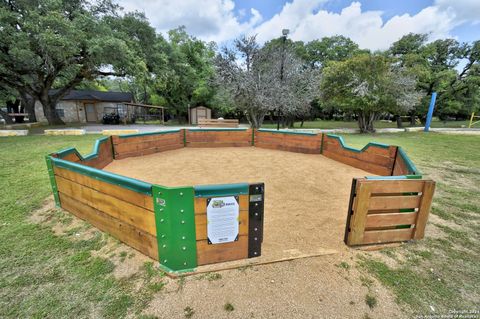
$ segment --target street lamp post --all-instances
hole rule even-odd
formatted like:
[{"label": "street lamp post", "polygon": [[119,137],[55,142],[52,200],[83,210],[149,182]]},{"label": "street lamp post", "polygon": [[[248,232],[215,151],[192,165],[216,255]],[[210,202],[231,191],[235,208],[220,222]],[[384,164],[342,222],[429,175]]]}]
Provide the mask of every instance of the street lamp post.
[{"label": "street lamp post", "polygon": [[[281,83],[283,87],[284,73],[285,53],[285,49],[287,37],[289,32],[289,29],[283,29],[282,32],[282,53],[281,60],[280,77]],[[279,130],[280,122],[280,114],[281,112],[280,105],[278,105],[277,110],[277,130]]]}]

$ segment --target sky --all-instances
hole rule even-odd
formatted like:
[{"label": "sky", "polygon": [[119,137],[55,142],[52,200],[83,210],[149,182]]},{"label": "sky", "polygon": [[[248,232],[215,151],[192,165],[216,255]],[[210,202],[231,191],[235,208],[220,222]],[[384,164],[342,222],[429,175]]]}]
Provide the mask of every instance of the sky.
[{"label": "sky", "polygon": [[469,42],[480,39],[480,0],[360,0],[356,1],[338,0],[177,0],[116,0],[127,11],[139,11],[145,13],[151,24],[158,32],[165,33],[171,29],[184,25],[188,33],[206,41],[214,41],[220,44],[228,42],[242,35],[257,35],[257,40],[262,43],[271,39],[281,36],[282,29],[290,29],[289,38],[295,41],[300,40],[307,42],[327,36],[342,35],[350,38],[362,48],[373,50],[384,50],[404,35],[410,33],[428,33],[430,42],[440,38],[454,38],[461,42]]}]

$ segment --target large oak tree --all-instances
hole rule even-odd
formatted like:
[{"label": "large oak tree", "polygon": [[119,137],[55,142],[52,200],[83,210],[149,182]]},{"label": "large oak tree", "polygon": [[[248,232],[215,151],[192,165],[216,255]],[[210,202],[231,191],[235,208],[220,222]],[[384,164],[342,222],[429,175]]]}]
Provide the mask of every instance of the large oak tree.
[{"label": "large oak tree", "polygon": [[[49,124],[64,124],[54,109],[57,101],[84,80],[88,80],[104,75],[121,75],[134,72],[144,66],[131,45],[131,41],[127,34],[120,29],[115,21],[120,19],[117,13],[119,8],[108,0],[87,1],[83,0],[1,0],[0,6],[0,85],[17,91],[24,95],[28,95],[40,101]],[[60,87],[53,95],[50,90],[56,87]]]}]

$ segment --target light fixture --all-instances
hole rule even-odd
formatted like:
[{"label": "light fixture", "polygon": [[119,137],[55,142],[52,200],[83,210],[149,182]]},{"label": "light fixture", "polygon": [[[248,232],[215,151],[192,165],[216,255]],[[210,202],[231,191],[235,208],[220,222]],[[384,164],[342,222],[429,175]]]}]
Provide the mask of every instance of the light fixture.
[{"label": "light fixture", "polygon": [[282,32],[283,36],[287,36],[289,33],[289,29],[283,29]]}]

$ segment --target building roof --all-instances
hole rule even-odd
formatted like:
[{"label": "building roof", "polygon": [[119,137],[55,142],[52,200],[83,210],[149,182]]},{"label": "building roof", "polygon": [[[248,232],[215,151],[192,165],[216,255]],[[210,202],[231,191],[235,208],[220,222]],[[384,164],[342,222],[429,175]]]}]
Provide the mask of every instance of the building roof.
[{"label": "building roof", "polygon": [[[89,90],[72,90],[64,96],[61,100],[89,100],[111,102],[133,102],[133,96],[131,93],[121,92],[108,92]],[[50,90],[49,94],[53,94],[58,90]]]}]

